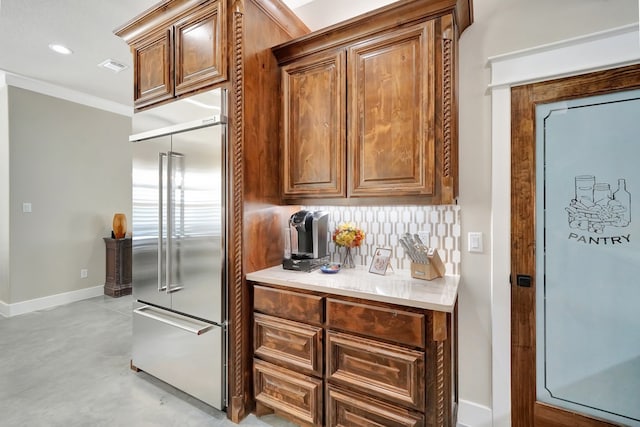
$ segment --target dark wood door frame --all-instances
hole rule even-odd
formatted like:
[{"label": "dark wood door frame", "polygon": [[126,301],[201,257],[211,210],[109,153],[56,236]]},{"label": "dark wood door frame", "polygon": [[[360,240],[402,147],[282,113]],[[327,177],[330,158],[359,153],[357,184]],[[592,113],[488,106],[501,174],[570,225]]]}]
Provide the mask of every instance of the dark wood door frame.
[{"label": "dark wood door frame", "polygon": [[[535,110],[537,104],[553,102],[640,88],[640,64],[626,67],[515,87],[511,91],[511,280],[511,417],[513,427],[536,426],[613,426],[614,424],[586,416],[536,401],[536,335],[535,298],[536,290],[535,223],[536,175],[535,142]],[[527,275],[533,278],[530,287],[517,286],[517,275]]]}]

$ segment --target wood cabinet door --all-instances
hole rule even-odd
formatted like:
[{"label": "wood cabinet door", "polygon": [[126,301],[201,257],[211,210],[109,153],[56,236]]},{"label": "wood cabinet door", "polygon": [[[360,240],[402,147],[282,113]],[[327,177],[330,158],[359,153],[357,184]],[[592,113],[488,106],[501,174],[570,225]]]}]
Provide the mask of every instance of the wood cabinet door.
[{"label": "wood cabinet door", "polygon": [[225,50],[226,42],[226,21],[224,11],[224,1],[216,1],[209,4],[185,18],[174,26],[175,36],[175,94],[179,95],[225,80],[227,75]]},{"label": "wood cabinet door", "polygon": [[313,55],[306,59],[282,67],[283,118],[283,194],[285,198],[342,197],[346,195],[345,182],[345,106],[346,102],[345,91],[345,51]]},{"label": "wood cabinet door", "polygon": [[132,46],[134,65],[134,103],[137,108],[174,97],[173,89],[174,85],[172,64],[173,60],[173,33],[170,28],[153,34]]},{"label": "wood cabinet door", "polygon": [[428,21],[415,26],[398,30],[359,43],[348,48],[348,115],[349,119],[348,150],[348,196],[389,196],[391,190],[395,196],[418,195],[433,195],[435,186],[435,126],[434,49],[435,44],[434,21]]}]

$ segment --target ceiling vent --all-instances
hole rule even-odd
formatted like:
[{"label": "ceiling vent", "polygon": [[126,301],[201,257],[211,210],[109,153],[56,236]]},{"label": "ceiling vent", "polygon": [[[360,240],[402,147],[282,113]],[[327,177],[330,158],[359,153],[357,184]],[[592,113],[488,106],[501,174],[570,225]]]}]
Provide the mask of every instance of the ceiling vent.
[{"label": "ceiling vent", "polygon": [[97,65],[100,67],[102,67],[110,70],[117,73],[129,67],[115,60],[111,59],[108,59]]}]

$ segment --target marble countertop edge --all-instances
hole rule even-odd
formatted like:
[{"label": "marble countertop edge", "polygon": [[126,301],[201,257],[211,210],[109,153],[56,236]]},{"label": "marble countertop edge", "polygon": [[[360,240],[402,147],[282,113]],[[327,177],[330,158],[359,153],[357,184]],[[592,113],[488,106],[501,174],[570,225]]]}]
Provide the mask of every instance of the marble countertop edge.
[{"label": "marble countertop edge", "polygon": [[394,304],[437,311],[450,312],[454,310],[461,276],[455,275],[449,275],[429,281],[412,278],[409,270],[396,270],[383,275],[372,274],[363,266],[359,266],[354,269],[343,269],[336,274],[326,274],[318,270],[310,272],[305,272],[286,270],[279,265],[250,273],[246,275],[247,280],[269,284],[301,289]]}]

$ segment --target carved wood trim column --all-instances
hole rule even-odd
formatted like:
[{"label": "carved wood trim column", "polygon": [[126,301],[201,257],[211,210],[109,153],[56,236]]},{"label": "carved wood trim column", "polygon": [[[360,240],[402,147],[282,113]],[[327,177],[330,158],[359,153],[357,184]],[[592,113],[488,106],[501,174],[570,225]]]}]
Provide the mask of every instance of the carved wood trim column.
[{"label": "carved wood trim column", "polygon": [[453,200],[455,192],[454,185],[454,178],[457,174],[454,162],[457,162],[457,151],[454,150],[453,143],[453,138],[458,136],[452,134],[455,128],[455,119],[454,114],[457,114],[454,104],[454,90],[453,86],[455,81],[454,70],[454,47],[453,22],[451,16],[445,16],[442,20],[442,98],[443,160],[442,178],[443,180],[443,200]]},{"label": "carved wood trim column", "polygon": [[246,294],[244,281],[242,244],[243,240],[243,191],[244,181],[243,158],[244,114],[243,81],[243,59],[244,47],[243,42],[244,0],[238,0],[233,3],[232,64],[231,70],[232,78],[231,103],[230,107],[232,132],[231,147],[231,179],[229,191],[232,198],[232,210],[229,214],[230,221],[229,226],[231,242],[230,249],[230,273],[228,278],[229,290],[229,341],[230,345],[229,358],[229,388],[228,415],[234,423],[239,423],[246,415],[246,390],[244,373],[248,369],[244,359],[249,350],[246,346],[245,304]]},{"label": "carved wood trim column", "polygon": [[435,425],[440,427],[445,425],[445,373],[445,343],[448,337],[447,328],[447,314],[444,312],[433,311],[433,340],[437,342],[435,347],[436,357],[436,361],[435,392],[436,396],[435,421]]}]

